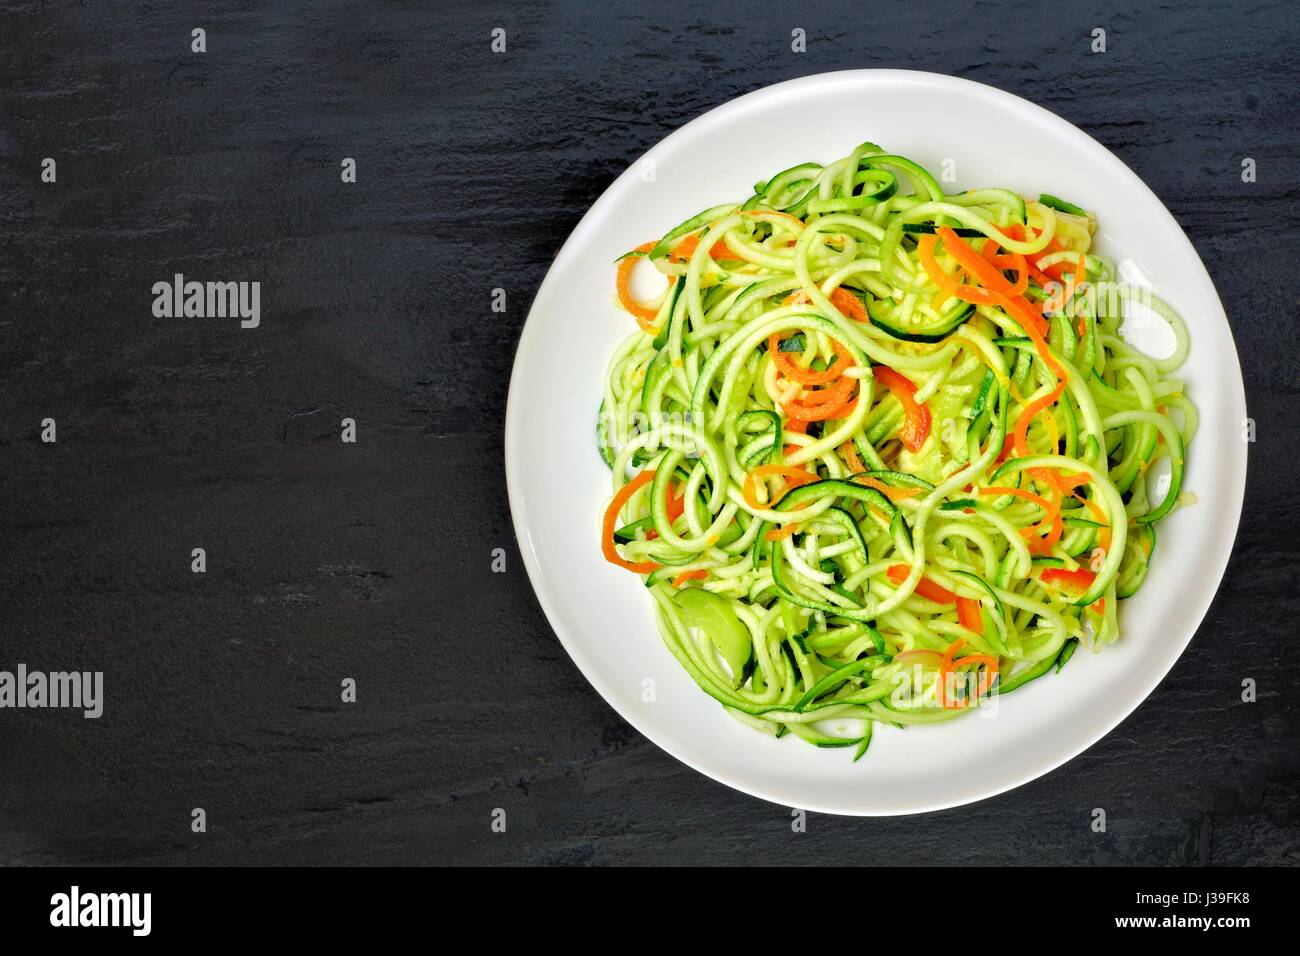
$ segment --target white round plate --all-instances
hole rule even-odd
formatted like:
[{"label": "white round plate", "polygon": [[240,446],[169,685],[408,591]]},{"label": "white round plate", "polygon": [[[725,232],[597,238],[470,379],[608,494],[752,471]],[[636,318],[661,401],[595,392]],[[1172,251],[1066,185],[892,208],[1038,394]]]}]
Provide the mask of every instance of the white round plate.
[{"label": "white round plate", "polygon": [[[1244,389],[1234,344],[1221,302],[1191,243],[1159,200],[1116,156],[1062,118],[1015,96],[969,81],[920,72],[869,70],[818,75],[770,86],[714,109],[666,137],[611,185],[575,228],[546,276],[523,329],[510,386],[504,444],[509,495],[519,546],[540,603],[565,648],[590,682],[621,716],[664,750],[720,782],[775,803],[822,812],[857,815],[906,814],[957,806],[1006,791],[1052,770],[1100,739],[1135,709],[1168,672],[1200,624],[1225,569],[1239,519],[1246,469]],[[1050,673],[998,702],[995,712],[902,731],[881,727],[861,763],[853,764],[849,750],[819,750],[792,737],[776,740],[738,724],[696,686],[663,646],[641,578],[602,560],[598,518],[611,493],[609,472],[596,453],[594,428],[608,360],[635,323],[614,305],[615,258],[705,208],[751,195],[752,184],[801,161],[833,161],[868,140],[941,174],[948,167],[956,174],[950,189],[1001,185],[1031,196],[1047,191],[1097,211],[1099,249],[1123,265],[1123,278],[1148,282],[1186,319],[1193,340],[1190,358],[1180,373],[1201,413],[1201,427],[1189,451],[1185,487],[1200,503],[1176,511],[1159,526],[1159,546],[1143,589],[1121,609],[1121,641],[1096,655],[1082,648],[1062,674]]]}]

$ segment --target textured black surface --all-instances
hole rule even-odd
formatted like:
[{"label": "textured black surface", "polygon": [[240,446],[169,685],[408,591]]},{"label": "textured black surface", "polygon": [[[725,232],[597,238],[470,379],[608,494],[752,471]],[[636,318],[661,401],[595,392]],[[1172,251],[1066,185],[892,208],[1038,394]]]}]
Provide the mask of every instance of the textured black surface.
[{"label": "textured black surface", "polygon": [[[235,3],[0,4],[0,667],[103,669],[107,711],[97,722],[69,712],[0,711],[0,863],[298,862],[1295,863],[1300,857],[1300,765],[1295,704],[1300,373],[1296,345],[1300,234],[1296,15],[1287,3],[1129,5],[944,3],[692,4]],[[694,116],[741,93],[796,75],[867,66],[933,69],[996,85],[1055,110],[1119,154],[1171,208],[1207,263],[1233,323],[1257,431],[1237,552],[1208,620],[1171,675],[1121,728],[1062,769],[1000,798],[920,818],[853,820],[812,815],[806,834],[791,834],[789,811],[731,791],[672,760],[625,725],[577,674],[538,608],[516,552],[504,490],[501,431],[513,349],[531,297],[562,239],[611,180],[650,145]],[[233,319],[154,319],[150,286],[173,275],[263,282],[262,328],[244,332]],[[207,575],[190,573],[190,548],[207,548]],[[357,158],[358,183],[340,183],[341,158]],[[343,416],[357,419],[357,444],[338,441]],[[342,678],[358,680],[358,703],[340,703]],[[57,419],[58,444],[38,440],[44,417]],[[507,29],[507,54],[489,51],[491,29]],[[1107,30],[1108,52],[1089,53],[1092,28]],[[40,182],[42,158],[57,159],[58,183]],[[492,548],[507,549],[508,573],[490,572]],[[191,808],[207,810],[208,833],[191,833]],[[1108,833],[1091,832],[1091,808],[1107,809]],[[192,28],[206,28],[208,53],[190,52]],[[792,28],[807,30],[808,53],[790,52]],[[1245,677],[1258,681],[1259,702],[1240,703]],[[488,827],[495,807],[508,811],[506,835]],[[496,286],[510,295],[504,315],[489,310]],[[1258,161],[1257,183],[1239,178],[1245,156]]]}]

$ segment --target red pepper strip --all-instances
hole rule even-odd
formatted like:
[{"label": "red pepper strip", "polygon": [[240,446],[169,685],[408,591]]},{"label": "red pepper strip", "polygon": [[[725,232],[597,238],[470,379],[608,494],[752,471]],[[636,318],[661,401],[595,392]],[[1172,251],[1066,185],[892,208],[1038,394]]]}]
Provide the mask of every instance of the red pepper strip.
[{"label": "red pepper strip", "polygon": [[[954,593],[923,576],[916,586],[914,593],[923,598],[942,604],[951,604],[958,600]],[[910,570],[907,565],[900,564],[890,566],[887,570],[887,576],[896,586],[902,584],[908,576]]]},{"label": "red pepper strip", "polygon": [[654,479],[655,470],[644,470],[618,490],[605,513],[602,528],[602,551],[606,560],[618,566],[639,574],[648,574],[662,566],[654,561],[629,562],[620,555],[615,545],[614,532],[623,507],[636,491]]},{"label": "red pepper strip", "polygon": [[1058,581],[1071,587],[1081,590],[1085,590],[1092,585],[1095,580],[1095,573],[1085,568],[1081,568],[1074,570],[1068,570],[1061,568],[1050,567],[1043,569],[1039,576],[1043,583],[1048,584],[1054,581]]},{"label": "red pepper strip", "polygon": [[709,576],[707,570],[703,569],[699,569],[692,571],[684,572],[674,577],[672,584],[674,588],[680,588],[686,581],[696,579],[705,579]]},{"label": "red pepper strip", "polygon": [[840,378],[843,372],[855,365],[852,355],[837,342],[831,341],[836,355],[836,360],[829,368],[820,372],[797,365],[780,348],[780,333],[773,333],[768,340],[768,350],[773,362],[784,377],[804,385],[819,385],[828,383]]},{"label": "red pepper strip", "polygon": [[[1040,572],[1039,577],[1044,584],[1050,584],[1055,581],[1075,590],[1086,591],[1093,583],[1096,577],[1095,573],[1085,568],[1080,568],[1072,571],[1059,568],[1049,567]],[[1104,613],[1106,599],[1102,598],[1090,605],[1091,609],[1098,613]]]},{"label": "red pepper strip", "polygon": [[974,599],[957,596],[956,601],[959,622],[966,628],[979,634],[983,634],[984,623],[981,603]]},{"label": "red pepper strip", "polygon": [[916,452],[921,448],[929,434],[931,427],[931,414],[927,404],[915,402],[916,385],[893,369],[883,365],[876,365],[873,370],[874,378],[888,388],[902,404],[905,412],[904,424],[900,434],[901,441],[909,450]]},{"label": "red pepper strip", "polygon": [[1008,459],[1013,449],[1014,441],[1014,436],[1011,434],[1007,434],[1004,440],[1003,446],[994,464],[1000,465]]},{"label": "red pepper strip", "polygon": [[685,487],[683,486],[675,490],[670,488],[666,496],[665,502],[667,518],[670,523],[683,514],[685,509]]}]

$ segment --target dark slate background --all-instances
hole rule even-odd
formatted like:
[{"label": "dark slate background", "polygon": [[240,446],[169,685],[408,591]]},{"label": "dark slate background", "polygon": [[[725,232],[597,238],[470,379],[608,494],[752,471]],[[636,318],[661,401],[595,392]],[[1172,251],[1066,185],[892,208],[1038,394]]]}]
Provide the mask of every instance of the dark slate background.
[{"label": "dark slate background", "polygon": [[[1102,4],[882,3],[773,4],[623,3],[381,3],[0,3],[0,668],[104,670],[107,712],[96,722],[69,712],[0,711],[0,863],[836,863],[1295,863],[1300,860],[1300,762],[1297,758],[1298,358],[1297,18],[1285,3]],[[584,682],[541,615],[515,548],[503,483],[502,430],[511,359],[532,295],[565,235],[613,178],[667,132],[736,95],[797,75],[854,67],[918,67],[988,82],[1044,105],[1091,133],[1149,182],[1187,230],[1216,281],[1235,331],[1257,434],[1237,552],[1208,620],[1170,676],[1130,720],[1068,766],[998,799],[919,818],[856,820],[812,815],[806,835],[791,834],[789,811],[734,792],[677,763],[634,733]],[[150,286],[173,275],[263,282],[263,326],[246,332],[233,320],[153,319]],[[358,420],[358,443],[338,441],[341,417]],[[189,572],[194,546],[208,549],[207,575]],[[40,443],[39,421],[57,419],[58,444]],[[1090,832],[1091,808],[1108,810],[1109,833]],[[358,160],[357,184],[340,183],[341,158]],[[1107,29],[1108,53],[1089,53],[1092,28]],[[490,30],[507,29],[508,53],[489,52]],[[207,29],[207,54],[190,53],[191,28]],[[342,678],[358,680],[358,703],[340,703]],[[507,549],[508,573],[490,573],[492,548]],[[508,834],[489,831],[494,807],[508,810]],[[1258,160],[1258,183],[1240,181],[1242,157]],[[39,182],[45,156],[57,159],[58,184]],[[206,809],[208,833],[191,833],[191,808]],[[792,28],[807,30],[807,54],[790,52]],[[510,295],[504,316],[489,310],[495,286]],[[1245,677],[1258,681],[1258,703],[1239,701]]]}]

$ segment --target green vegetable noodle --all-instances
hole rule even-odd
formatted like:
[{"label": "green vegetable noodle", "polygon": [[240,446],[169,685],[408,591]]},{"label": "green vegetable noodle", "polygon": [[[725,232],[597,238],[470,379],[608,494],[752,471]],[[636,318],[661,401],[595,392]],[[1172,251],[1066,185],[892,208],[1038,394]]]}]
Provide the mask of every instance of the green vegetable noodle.
[{"label": "green vegetable noodle", "polygon": [[[1086,209],[1045,193],[1035,201],[998,187],[947,194],[925,168],[868,143],[829,165],[805,162],[756,185],[750,198],[706,209],[617,261],[617,297],[639,327],[612,358],[596,427],[601,458],[611,470],[613,497],[604,512],[601,548],[609,561],[644,577],[667,648],[701,689],[753,730],[864,755],[878,722],[895,727],[949,720],[1066,665],[1080,645],[1097,652],[1120,636],[1118,604],[1140,590],[1156,547],[1156,523],[1192,496],[1183,492],[1184,456],[1196,428],[1197,412],[1174,374],[1191,348],[1186,328],[1175,311],[1144,288],[1127,287],[1093,246],[1096,218]],[[1173,331],[1173,354],[1155,359],[1129,345],[1119,328],[1138,306]],[[668,281],[650,302],[632,296],[633,270],[658,270]]]}]

